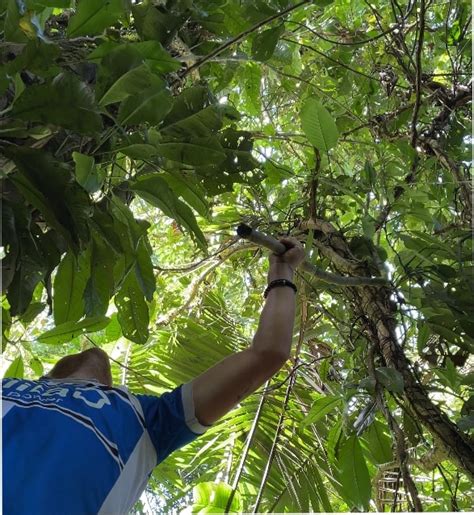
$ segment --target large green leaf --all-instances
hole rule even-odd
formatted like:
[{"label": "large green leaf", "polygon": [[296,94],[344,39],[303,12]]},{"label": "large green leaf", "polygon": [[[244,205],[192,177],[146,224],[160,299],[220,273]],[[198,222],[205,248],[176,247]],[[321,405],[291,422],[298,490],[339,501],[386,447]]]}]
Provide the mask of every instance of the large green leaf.
[{"label": "large green leaf", "polygon": [[56,125],[86,134],[96,133],[102,129],[102,121],[92,92],[85,83],[81,82],[77,77],[69,73],[61,73],[50,83],[28,86],[16,101],[10,114],[14,118]]},{"label": "large green leaf", "polygon": [[100,177],[94,158],[78,152],[73,152],[72,156],[75,163],[75,173],[77,182],[89,193],[93,193],[100,189],[104,177]]},{"label": "large green leaf", "polygon": [[9,366],[5,372],[3,376],[3,378],[23,378],[24,374],[24,366],[22,357],[21,355],[16,358],[13,361]]},{"label": "large green leaf", "polygon": [[276,27],[266,30],[261,33],[256,35],[252,43],[252,55],[255,60],[260,61],[267,61],[272,57],[279,39],[284,31],[284,23]]},{"label": "large green leaf", "polygon": [[76,13],[71,17],[69,21],[67,33],[69,37],[73,37],[98,34],[122,17],[126,15],[128,8],[128,0],[108,0],[104,1],[86,0],[78,0],[77,4]]},{"label": "large green leaf", "polygon": [[172,109],[166,117],[162,126],[166,127],[180,121],[184,120],[201,111],[212,104],[212,98],[208,88],[201,85],[185,89],[175,99]]},{"label": "large green leaf", "polygon": [[404,382],[403,377],[400,372],[393,368],[385,367],[378,367],[375,371],[376,377],[379,382],[388,390],[395,393],[403,393],[404,389]]},{"label": "large green leaf", "polygon": [[50,154],[36,149],[8,146],[3,149],[4,153],[13,160],[20,173],[11,174],[11,179],[28,202],[41,212],[45,222],[62,236],[72,248],[76,249],[82,241],[87,241],[89,237],[88,220],[91,213],[91,203],[88,195],[75,181],[71,181],[72,176],[69,167],[53,158]]},{"label": "large green leaf", "polygon": [[328,111],[319,101],[314,98],[308,98],[301,109],[300,116],[303,130],[307,137],[309,142],[321,152],[326,152],[336,145],[339,135],[337,127],[334,120]]},{"label": "large green leaf", "polygon": [[143,236],[138,243],[137,252],[137,256],[135,268],[138,283],[147,301],[151,301],[153,297],[153,294],[156,288],[156,284],[151,257],[153,251],[147,238]]},{"label": "large green leaf", "polygon": [[147,62],[153,71],[163,73],[175,71],[181,67],[181,63],[177,59],[173,58],[169,54],[158,41],[150,40],[152,41],[145,41],[132,43],[134,49],[138,51]]},{"label": "large green leaf", "polygon": [[188,115],[170,124],[165,123],[162,132],[165,136],[186,137],[207,137],[221,128],[223,120],[222,111],[218,106],[211,105],[206,107],[203,109]]},{"label": "large green leaf", "polygon": [[93,61],[102,59],[106,56],[113,52],[118,53],[131,50],[135,55],[139,54],[144,61],[145,59],[151,70],[162,73],[174,71],[180,68],[181,65],[179,61],[171,57],[158,41],[149,41],[120,43],[112,41],[106,41],[93,50],[86,58]]},{"label": "large green leaf", "polygon": [[217,138],[212,136],[205,138],[193,138],[186,142],[173,142],[161,143],[157,145],[157,149],[162,156],[173,161],[196,166],[217,165],[226,159],[226,155]]},{"label": "large green leaf", "polygon": [[32,219],[31,212],[21,203],[10,203],[6,200],[2,204],[3,225],[2,230],[2,244],[6,250],[6,255],[2,261],[2,274],[4,281],[4,287],[7,291],[7,296],[10,309],[10,315],[26,315],[36,287],[40,281],[47,281],[60,259],[60,253],[58,249],[57,234],[50,231],[44,232]]},{"label": "large green leaf", "polygon": [[131,95],[141,95],[143,91],[151,86],[154,88],[159,90],[163,88],[163,82],[157,76],[152,73],[145,63],[130,70],[117,79],[105,93],[99,101],[99,105],[103,106],[123,100]]},{"label": "large green leaf", "polygon": [[97,331],[105,328],[109,324],[110,319],[104,316],[98,316],[83,319],[83,320],[73,322],[71,321],[61,324],[50,330],[43,333],[37,337],[38,341],[45,344],[52,344],[56,345],[66,343],[80,335]]},{"label": "large green leaf", "polygon": [[337,396],[327,395],[329,396],[322,396],[314,402],[311,408],[306,417],[303,421],[303,426],[305,426],[316,422],[330,413],[333,412],[342,401],[342,398]]},{"label": "large green leaf", "polygon": [[369,456],[376,465],[391,462],[393,457],[392,450],[392,439],[387,435],[387,426],[376,420],[369,426],[369,427],[366,433],[366,438],[368,443],[367,448],[369,452]]},{"label": "large green leaf", "polygon": [[371,494],[371,485],[368,471],[359,440],[357,436],[350,436],[347,440],[341,447],[339,454],[338,461],[340,472],[339,477],[341,485],[341,492],[344,498],[351,508],[356,508],[362,511],[368,511]]},{"label": "large green leaf", "polygon": [[156,175],[149,175],[141,177],[131,184],[131,189],[148,202],[162,210],[164,214],[174,219],[188,230],[195,239],[199,246],[204,250],[208,247],[203,234],[197,223],[194,215],[191,209],[175,195],[164,179]]},{"label": "large green leaf", "polygon": [[36,317],[44,311],[46,304],[42,302],[33,302],[29,304],[29,305],[26,311],[21,315],[20,319],[22,323],[25,327],[36,319]]},{"label": "large green leaf", "polygon": [[168,90],[153,86],[143,91],[138,95],[130,96],[121,103],[118,116],[118,121],[123,124],[133,125],[141,123],[147,122],[153,125],[158,125],[163,119],[172,107],[172,97]]},{"label": "large green leaf", "polygon": [[198,182],[195,176],[192,172],[177,172],[163,174],[164,179],[175,193],[183,198],[185,202],[195,209],[201,217],[207,217],[209,213],[209,206],[204,189]]},{"label": "large green leaf", "polygon": [[117,308],[117,317],[121,327],[123,335],[130,340],[139,344],[145,344],[149,337],[149,331],[148,327],[149,321],[149,311],[141,289],[137,281],[136,275],[130,272],[115,297],[115,304]]},{"label": "large green leaf", "polygon": [[161,9],[155,4],[146,2],[142,2],[131,7],[138,34],[142,40],[155,40],[165,45],[170,42],[179,26],[185,22],[187,15],[183,12],[176,14],[171,13],[166,9]]},{"label": "large green leaf", "polygon": [[90,275],[84,290],[84,308],[86,316],[93,317],[104,315],[107,311],[110,299],[112,297],[114,288],[114,275],[113,273],[114,263],[110,258],[110,252],[107,246],[102,242],[94,238],[91,252]]},{"label": "large green leaf", "polygon": [[66,253],[59,266],[54,281],[54,291],[53,312],[55,324],[58,325],[70,321],[77,321],[84,315],[84,306],[83,295],[90,272],[90,250],[81,253],[78,257],[71,252]]}]

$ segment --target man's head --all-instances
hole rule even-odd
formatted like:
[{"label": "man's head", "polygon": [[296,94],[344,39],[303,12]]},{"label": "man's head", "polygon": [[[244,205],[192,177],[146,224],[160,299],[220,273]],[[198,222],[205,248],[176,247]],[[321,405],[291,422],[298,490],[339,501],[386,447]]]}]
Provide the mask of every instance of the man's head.
[{"label": "man's head", "polygon": [[108,355],[102,350],[98,348],[92,348],[77,354],[66,356],[60,359],[46,377],[61,379],[69,378],[84,379],[95,379],[104,384],[112,387],[112,379],[110,363]]}]

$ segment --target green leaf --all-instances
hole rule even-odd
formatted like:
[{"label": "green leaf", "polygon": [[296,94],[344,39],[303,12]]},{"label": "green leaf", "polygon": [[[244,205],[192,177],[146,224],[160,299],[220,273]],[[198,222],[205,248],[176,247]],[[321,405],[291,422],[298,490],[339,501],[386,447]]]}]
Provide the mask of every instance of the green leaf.
[{"label": "green leaf", "polygon": [[111,320],[104,332],[105,334],[104,339],[104,343],[117,341],[122,335],[122,330],[118,321],[117,317],[117,313],[115,313],[110,317]]},{"label": "green leaf", "polygon": [[157,149],[162,156],[173,161],[198,166],[211,165],[217,165],[226,159],[226,155],[216,137],[210,137],[206,138],[194,138],[187,142],[170,142],[158,144]]},{"label": "green leaf", "polygon": [[341,485],[341,494],[348,504],[350,508],[354,507],[362,511],[368,511],[371,494],[371,486],[369,474],[359,441],[358,436],[351,436],[341,447],[338,460],[339,468],[340,469],[339,478]]},{"label": "green leaf", "polygon": [[[232,491],[231,486],[225,483],[203,482],[205,483],[199,483],[193,487],[193,502],[192,513],[224,513],[226,509],[228,501]],[[236,492],[233,498],[229,511],[231,513],[237,513],[242,511],[242,502],[239,492]]]},{"label": "green leaf", "polygon": [[369,452],[369,456],[371,457],[374,464],[381,464],[390,462],[393,458],[392,451],[392,442],[391,438],[387,433],[387,428],[386,424],[383,424],[376,419],[368,428],[365,434],[368,443],[367,447]]},{"label": "green leaf", "polygon": [[151,257],[153,251],[147,238],[144,235],[140,240],[137,247],[137,257],[135,267],[136,274],[138,283],[147,301],[151,302],[153,298],[153,294],[156,288],[156,284]]},{"label": "green leaf", "polygon": [[176,171],[163,174],[164,179],[175,193],[183,198],[183,200],[198,212],[200,216],[206,218],[209,214],[209,206],[204,188],[199,184],[194,174],[190,173]]},{"label": "green leaf", "polygon": [[[177,120],[170,124],[165,122],[161,132],[166,137],[170,136],[179,137],[185,137],[202,138],[211,136],[211,133],[219,130],[222,126],[223,120],[222,109],[217,106],[212,105],[196,112],[190,113],[186,116]],[[169,116],[166,120],[169,121]]]},{"label": "green leaf", "polygon": [[10,113],[12,117],[54,125],[77,131],[84,134],[92,134],[102,130],[102,122],[93,94],[89,88],[74,75],[67,73],[61,73],[50,83],[28,86],[16,101]]},{"label": "green leaf", "polygon": [[35,357],[33,357],[28,363],[30,367],[37,376],[40,377],[44,374],[44,368],[42,363],[39,358]]},{"label": "green leaf", "polygon": [[118,121],[122,124],[134,125],[147,122],[153,125],[158,125],[170,110],[173,104],[172,96],[168,90],[159,88],[156,85],[144,90],[138,95],[130,96],[121,103],[118,116]]},{"label": "green leaf", "polygon": [[71,0],[27,0],[26,3],[29,9],[39,11],[45,8],[50,7],[65,8],[69,8],[71,4]]},{"label": "green leaf", "polygon": [[145,159],[149,159],[156,155],[158,152],[155,146],[148,144],[137,143],[123,147],[116,148],[116,150],[133,159],[138,159],[136,160]]},{"label": "green leaf", "polygon": [[342,432],[342,420],[336,422],[329,432],[327,438],[326,443],[326,447],[329,460],[334,463],[336,458],[338,447]]},{"label": "green leaf", "polygon": [[362,379],[361,379],[359,383],[359,387],[366,390],[371,393],[375,393],[376,382],[374,378],[372,377],[366,377]]},{"label": "green leaf", "polygon": [[55,324],[58,325],[70,321],[74,322],[80,319],[84,313],[84,304],[83,295],[90,272],[90,250],[81,253],[77,258],[72,252],[66,253],[59,266],[55,277],[54,284],[53,312]]},{"label": "green leaf", "polygon": [[57,230],[61,234],[68,238],[67,232],[56,216],[46,197],[34,185],[26,176],[20,173],[18,173],[11,176],[12,181],[28,202],[41,212],[44,217],[46,222],[53,228]]},{"label": "green leaf", "polygon": [[388,390],[395,393],[403,393],[404,389],[404,382],[403,377],[400,372],[399,372],[393,368],[385,367],[378,367],[375,371],[376,377],[378,382],[379,382]]},{"label": "green leaf", "polygon": [[132,7],[133,16],[137,31],[142,40],[156,40],[165,45],[172,40],[176,31],[189,17],[183,12],[176,15],[172,14],[166,9],[161,9],[153,3],[148,3],[142,2]]},{"label": "green leaf", "polygon": [[43,151],[34,149],[8,146],[3,149],[4,153],[13,160],[21,173],[15,173],[10,176],[15,185],[29,203],[41,212],[45,222],[62,236],[71,248],[76,249],[84,242],[89,240],[88,220],[91,214],[91,202],[87,193],[75,181],[71,181],[72,175],[68,166],[56,160],[49,154]]},{"label": "green leaf", "polygon": [[21,322],[26,326],[32,322],[38,315],[44,311],[46,304],[42,302],[32,302],[27,309],[20,317]]},{"label": "green leaf", "polygon": [[311,467],[312,474],[312,478],[313,476],[317,489],[318,495],[321,501],[322,506],[325,513],[330,513],[335,512],[333,508],[330,501],[327,488],[320,473],[318,465]]},{"label": "green leaf", "polygon": [[14,316],[26,314],[27,309],[32,299],[34,291],[40,281],[45,280],[56,266],[59,261],[60,256],[52,237],[51,231],[44,232],[31,220],[31,212],[21,203],[10,204],[5,200],[2,204],[3,228],[3,244],[7,251],[2,263],[2,273],[5,287],[7,291],[7,297],[10,308],[10,315]]},{"label": "green leaf", "polygon": [[312,406],[305,419],[303,419],[302,426],[304,427],[308,425],[316,422],[331,412],[333,412],[337,406],[341,403],[342,399],[341,397],[330,395],[326,396],[322,396],[314,402]]},{"label": "green leaf", "polygon": [[138,178],[135,182],[131,184],[130,188],[146,201],[162,210],[164,214],[174,219],[188,230],[195,239],[198,245],[204,250],[207,248],[207,243],[203,234],[197,223],[194,215],[191,209],[176,196],[164,179],[156,175],[149,175]]},{"label": "green leaf", "polygon": [[303,130],[307,137],[309,142],[321,152],[326,152],[335,146],[337,142],[339,134],[335,121],[325,107],[318,101],[314,98],[308,98],[301,109],[300,117]]},{"label": "green leaf", "polygon": [[109,301],[113,294],[114,284],[114,263],[110,258],[110,251],[104,244],[97,239],[93,239],[92,249],[90,271],[90,275],[84,290],[84,310],[87,317],[94,317],[104,315],[107,311],[109,305]]},{"label": "green leaf", "polygon": [[156,72],[166,73],[178,70],[181,66],[180,62],[169,54],[158,41],[151,40],[153,41],[147,41],[131,43],[134,49],[138,51],[147,62],[151,69]]},{"label": "green leaf", "polygon": [[102,97],[99,102],[99,106],[105,106],[109,104],[121,101],[128,97],[130,95],[141,95],[143,91],[151,86],[156,89],[163,89],[164,82],[151,72],[146,64],[141,65],[131,69],[118,78]]},{"label": "green leaf", "polygon": [[439,377],[441,382],[446,386],[456,391],[458,390],[459,386],[460,377],[452,360],[448,357],[445,362],[445,368],[435,369],[435,374]]},{"label": "green leaf", "polygon": [[145,344],[149,336],[148,326],[149,322],[149,315],[148,308],[137,280],[135,274],[130,272],[115,297],[115,304],[117,308],[117,318],[122,329],[123,336],[138,344]]},{"label": "green leaf", "polygon": [[[55,64],[56,59],[58,58],[61,52],[59,47],[50,41],[44,41],[40,39],[35,39],[29,41],[25,46],[21,54],[12,61],[5,64],[5,68],[9,75],[11,76],[26,69],[42,77],[53,76],[57,74],[59,69]],[[18,95],[15,91],[15,100]]]},{"label": "green leaf", "polygon": [[271,58],[278,42],[285,29],[284,24],[282,24],[276,27],[266,30],[256,35],[253,40],[252,45],[252,56],[255,60],[264,62]]},{"label": "green leaf", "polygon": [[77,182],[89,193],[93,193],[99,190],[104,179],[100,177],[93,157],[73,151],[72,156],[75,163],[75,173]]},{"label": "green leaf", "polygon": [[149,66],[152,71],[160,73],[165,73],[175,71],[181,67],[181,63],[177,60],[171,57],[158,41],[146,41],[121,44],[113,41],[106,41],[93,50],[87,57],[88,60],[101,60],[108,55],[112,53],[121,53],[125,52],[130,54],[139,55]]},{"label": "green leaf", "polygon": [[105,29],[121,18],[125,16],[127,12],[128,2],[121,0],[105,0],[97,2],[96,0],[78,0],[77,5],[76,12],[69,20],[67,32],[68,37],[75,37],[79,36],[100,34]]},{"label": "green leaf", "polygon": [[186,89],[175,98],[173,106],[171,110],[164,120],[163,127],[167,127],[179,121],[186,119],[210,106],[212,102],[212,98],[208,88],[201,86],[196,86]]},{"label": "green leaf", "polygon": [[7,369],[4,374],[3,378],[23,378],[24,376],[24,366],[22,356],[21,358],[21,355],[16,358],[13,361]]},{"label": "green leaf", "polygon": [[84,320],[74,322],[71,321],[61,324],[50,330],[43,333],[37,337],[38,341],[45,344],[52,344],[56,345],[70,342],[71,340],[80,335],[97,331],[105,328],[109,324],[110,319],[104,316],[99,316],[82,319]]}]

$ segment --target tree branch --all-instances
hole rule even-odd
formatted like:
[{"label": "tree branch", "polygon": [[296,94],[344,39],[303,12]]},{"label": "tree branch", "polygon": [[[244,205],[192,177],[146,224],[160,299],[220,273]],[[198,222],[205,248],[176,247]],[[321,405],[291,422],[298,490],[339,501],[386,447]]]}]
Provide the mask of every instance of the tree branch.
[{"label": "tree branch", "polygon": [[[334,274],[321,269],[308,261],[303,261],[305,262],[301,265],[303,270],[313,275],[319,279],[330,284],[334,284],[342,286],[387,285],[386,279],[379,277],[345,277]],[[270,250],[277,254],[281,254],[286,251],[286,247],[277,240],[272,237],[259,232],[244,224],[240,224],[237,230],[239,236],[253,242]]]},{"label": "tree branch", "polygon": [[303,0],[303,1],[267,18],[255,24],[250,28],[245,30],[230,40],[222,44],[205,56],[197,60],[196,62],[186,69],[180,74],[180,78],[183,78],[201,66],[205,63],[221,53],[234,44],[246,38],[246,37],[260,28],[286,15],[302,6],[310,3],[310,0]]}]

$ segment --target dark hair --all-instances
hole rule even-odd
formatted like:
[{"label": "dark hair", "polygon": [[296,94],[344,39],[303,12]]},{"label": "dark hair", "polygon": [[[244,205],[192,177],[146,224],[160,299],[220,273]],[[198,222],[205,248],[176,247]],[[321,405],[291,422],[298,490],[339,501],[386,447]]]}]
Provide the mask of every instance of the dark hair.
[{"label": "dark hair", "polygon": [[109,358],[106,352],[99,348],[92,348],[79,353],[63,357],[53,367],[46,377],[60,379],[67,378],[82,366],[86,365],[91,372],[91,376],[107,385],[112,386],[112,377]]}]

